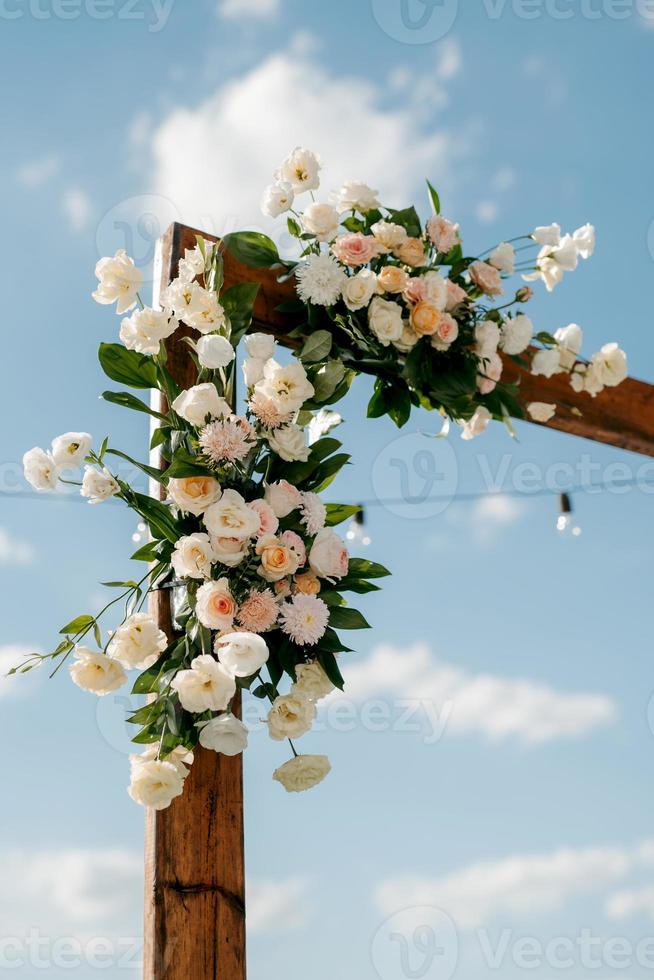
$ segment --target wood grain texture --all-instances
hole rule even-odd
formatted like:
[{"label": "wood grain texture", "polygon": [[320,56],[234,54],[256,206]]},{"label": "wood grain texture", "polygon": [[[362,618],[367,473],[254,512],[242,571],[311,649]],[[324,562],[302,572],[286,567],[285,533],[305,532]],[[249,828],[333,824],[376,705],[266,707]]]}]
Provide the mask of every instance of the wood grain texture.
[{"label": "wood grain texture", "polygon": [[[559,408],[556,415],[546,427],[650,456],[654,456],[654,385],[630,378],[617,388],[607,389],[594,399],[586,394],[576,394],[570,386],[567,375],[556,375],[549,379],[533,376],[506,358],[504,380],[520,380],[521,399],[525,405],[533,401],[556,403]],[[276,271],[251,269],[225,253],[225,287],[254,279],[261,284],[254,311],[254,328],[275,335],[280,342],[296,347],[286,336],[289,325],[289,317],[276,311],[276,306],[295,297],[293,281],[278,284]],[[174,224],[166,234],[179,242],[181,249],[194,247],[197,235],[202,233],[187,226]],[[203,235],[209,240],[216,241],[215,236]]]},{"label": "wood grain texture", "polygon": [[[243,783],[242,754],[232,758],[198,748],[182,795],[165,811],[146,811],[145,871],[144,980],[245,980],[245,887],[243,821]],[[160,243],[158,258],[162,287],[177,273],[177,260],[185,247],[193,247],[195,240],[185,246],[179,226],[171,226]],[[195,382],[195,369],[180,331],[168,342],[168,368],[179,383],[186,387]],[[150,610],[170,639],[173,633],[169,591],[163,590],[152,594]]]}]

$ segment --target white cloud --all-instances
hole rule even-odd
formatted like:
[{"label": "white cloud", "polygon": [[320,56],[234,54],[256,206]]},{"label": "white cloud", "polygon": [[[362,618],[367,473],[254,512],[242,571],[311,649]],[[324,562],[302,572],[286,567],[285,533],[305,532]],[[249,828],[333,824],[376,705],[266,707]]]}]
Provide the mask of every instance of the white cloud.
[{"label": "white cloud", "polygon": [[485,545],[492,544],[504,528],[517,522],[525,516],[527,508],[523,500],[503,494],[498,493],[486,495],[478,499],[468,513],[468,524],[478,544]]},{"label": "white cloud", "polygon": [[606,904],[606,912],[609,918],[620,921],[642,914],[654,922],[654,886],[648,886],[617,892],[609,897]]},{"label": "white cloud", "polygon": [[290,931],[302,927],[310,918],[310,910],[307,900],[308,880],[299,876],[283,880],[257,879],[248,881],[246,896],[248,930],[254,932]]},{"label": "white cloud", "polygon": [[515,854],[499,860],[473,863],[447,875],[432,878],[408,875],[385,880],[376,888],[375,899],[382,914],[389,915],[400,909],[430,905],[444,910],[460,929],[473,929],[492,921],[506,924],[506,917],[517,918],[527,914],[557,910],[575,896],[591,893],[608,886],[635,870],[652,866],[652,840],[633,847],[610,847],[579,849],[560,849],[551,853],[530,855]]},{"label": "white cloud", "polygon": [[26,163],[19,168],[16,174],[16,178],[19,183],[30,188],[34,188],[43,185],[55,176],[60,171],[60,161],[55,155],[49,155],[43,158]]},{"label": "white cloud", "polygon": [[516,174],[513,168],[508,166],[504,166],[499,168],[493,177],[491,183],[493,188],[499,192],[507,192],[515,185],[516,179]]},{"label": "white cloud", "polygon": [[437,77],[444,80],[448,80],[458,75],[463,67],[463,60],[461,47],[458,41],[453,37],[442,42],[439,48],[439,57],[437,67]]},{"label": "white cloud", "polygon": [[403,700],[430,701],[439,708],[439,717],[447,717],[445,735],[465,735],[478,732],[494,742],[513,737],[529,745],[544,743],[555,739],[585,736],[598,727],[613,722],[617,715],[616,704],[607,696],[589,693],[567,693],[558,691],[544,684],[525,679],[502,677],[488,673],[476,674],[440,660],[422,643],[403,649],[387,645],[378,646],[366,660],[344,669],[347,697],[360,701],[384,694]]},{"label": "white cloud", "polygon": [[379,189],[385,203],[401,207],[424,196],[424,177],[439,185],[456,170],[458,159],[467,153],[468,139],[436,127],[432,117],[425,119],[425,108],[415,93],[407,94],[400,107],[390,107],[389,91],[358,75],[333,74],[292,50],[271,55],[248,73],[231,80],[195,108],[177,108],[163,120],[152,136],[155,191],[171,201],[186,222],[216,233],[250,225],[272,233],[272,222],[261,215],[259,205],[262,189],[270,182],[273,170],[295,145],[305,145],[325,157],[321,193],[325,196],[347,178],[361,178]]},{"label": "white cloud", "polygon": [[14,538],[7,529],[0,527],[0,564],[23,565],[30,564],[34,559],[34,551],[31,545],[26,541]]},{"label": "white cloud", "polygon": [[85,230],[89,222],[92,215],[92,205],[91,200],[87,193],[82,189],[78,187],[70,187],[64,193],[62,200],[62,208],[72,230],[76,232],[81,232]]},{"label": "white cloud", "polygon": [[481,223],[490,224],[496,221],[499,215],[499,208],[496,202],[491,200],[484,200],[479,203],[475,209],[476,217]]},{"label": "white cloud", "polygon": [[34,680],[34,671],[30,671],[27,675],[7,675],[10,670],[26,662],[33,653],[42,652],[36,647],[32,647],[22,644],[5,644],[0,647],[0,698],[11,696],[23,696],[30,693],[33,688]]},{"label": "white cloud", "polygon": [[218,12],[220,16],[226,19],[234,19],[254,17],[271,17],[279,12],[280,8],[280,0],[220,0],[218,7]]}]

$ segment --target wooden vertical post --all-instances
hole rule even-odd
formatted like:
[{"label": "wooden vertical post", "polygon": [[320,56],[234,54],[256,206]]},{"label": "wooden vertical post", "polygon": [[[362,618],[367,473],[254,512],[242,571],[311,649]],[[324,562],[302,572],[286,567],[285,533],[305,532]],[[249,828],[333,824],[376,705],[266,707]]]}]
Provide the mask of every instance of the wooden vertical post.
[{"label": "wooden vertical post", "polygon": [[[231,758],[199,747],[182,795],[164,811],[146,811],[145,862],[144,980],[245,980],[245,898],[242,754]],[[159,290],[177,275],[177,263],[184,248],[195,244],[179,225],[172,225],[160,241],[155,270],[155,303]],[[195,367],[182,340],[182,329],[167,344],[169,369],[179,384],[187,388],[196,381]],[[152,593],[150,609],[161,627],[171,639],[173,632],[169,590]]]}]

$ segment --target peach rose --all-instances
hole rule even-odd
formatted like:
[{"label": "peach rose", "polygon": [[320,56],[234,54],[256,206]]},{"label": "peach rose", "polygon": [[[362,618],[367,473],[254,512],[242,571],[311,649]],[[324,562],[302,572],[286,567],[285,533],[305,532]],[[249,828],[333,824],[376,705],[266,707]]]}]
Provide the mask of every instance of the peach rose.
[{"label": "peach rose", "polygon": [[420,267],[426,264],[426,259],[423,240],[416,238],[407,238],[398,248],[394,250],[394,254],[400,261],[409,266],[416,268]]},{"label": "peach rose", "polygon": [[225,577],[216,581],[208,582],[199,588],[196,598],[196,612],[198,619],[202,625],[210,629],[230,630],[237,611],[237,605],[230,591],[228,581]]},{"label": "peach rose", "polygon": [[397,266],[388,265],[383,268],[378,275],[377,280],[379,285],[384,292],[391,293],[400,293],[404,291],[409,280],[408,274],[403,270]]},{"label": "peach rose", "polygon": [[420,336],[431,336],[437,333],[441,321],[442,315],[436,306],[427,301],[422,301],[417,304],[411,312],[411,324],[416,334]]},{"label": "peach rose", "polygon": [[432,346],[438,350],[445,350],[458,338],[459,328],[457,322],[449,313],[443,313],[436,333],[432,338]]},{"label": "peach rose", "polygon": [[468,271],[472,282],[484,293],[489,296],[496,296],[502,294],[501,279],[500,271],[489,264],[482,261],[476,261],[470,265]]},{"label": "peach rose", "polygon": [[264,500],[259,499],[249,503],[248,506],[258,514],[260,519],[259,529],[257,533],[258,537],[265,534],[275,534],[279,526],[279,521],[271,505]]},{"label": "peach rose", "polygon": [[459,225],[454,223],[439,215],[434,215],[429,220],[427,224],[427,232],[429,237],[439,253],[447,253],[460,242]]},{"label": "peach rose", "polygon": [[456,283],[448,279],[446,282],[447,296],[446,305],[446,309],[449,313],[467,299],[467,294],[465,290]]},{"label": "peach rose", "polygon": [[364,235],[359,232],[339,236],[332,246],[332,252],[340,262],[352,267],[364,265],[368,263],[379,254],[378,245],[374,237]]},{"label": "peach rose", "polygon": [[256,546],[256,550],[261,560],[261,565],[258,571],[260,576],[269,582],[275,582],[290,575],[294,574],[299,566],[299,558],[294,550],[282,543],[280,539],[273,535],[268,535],[259,539]]},{"label": "peach rose", "polygon": [[297,592],[309,595],[317,595],[321,589],[321,585],[317,576],[312,571],[308,571],[294,576],[294,584]]}]

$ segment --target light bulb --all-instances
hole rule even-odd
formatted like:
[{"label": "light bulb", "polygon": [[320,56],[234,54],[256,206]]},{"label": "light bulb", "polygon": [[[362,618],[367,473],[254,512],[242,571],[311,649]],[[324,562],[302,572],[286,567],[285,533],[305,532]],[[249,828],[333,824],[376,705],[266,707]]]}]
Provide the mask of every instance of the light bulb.
[{"label": "light bulb", "polygon": [[557,532],[562,536],[578,538],[582,532],[581,528],[577,525],[574,519],[573,512],[572,503],[568,494],[564,493],[560,495],[560,512],[557,518],[556,526]]},{"label": "light bulb", "polygon": [[356,542],[367,548],[371,543],[371,538],[365,531],[363,507],[352,517],[345,535],[347,541],[352,542]]},{"label": "light bulb", "polygon": [[145,533],[147,530],[147,525],[142,522],[138,522],[136,531],[131,535],[133,543],[140,543],[144,539]]}]

